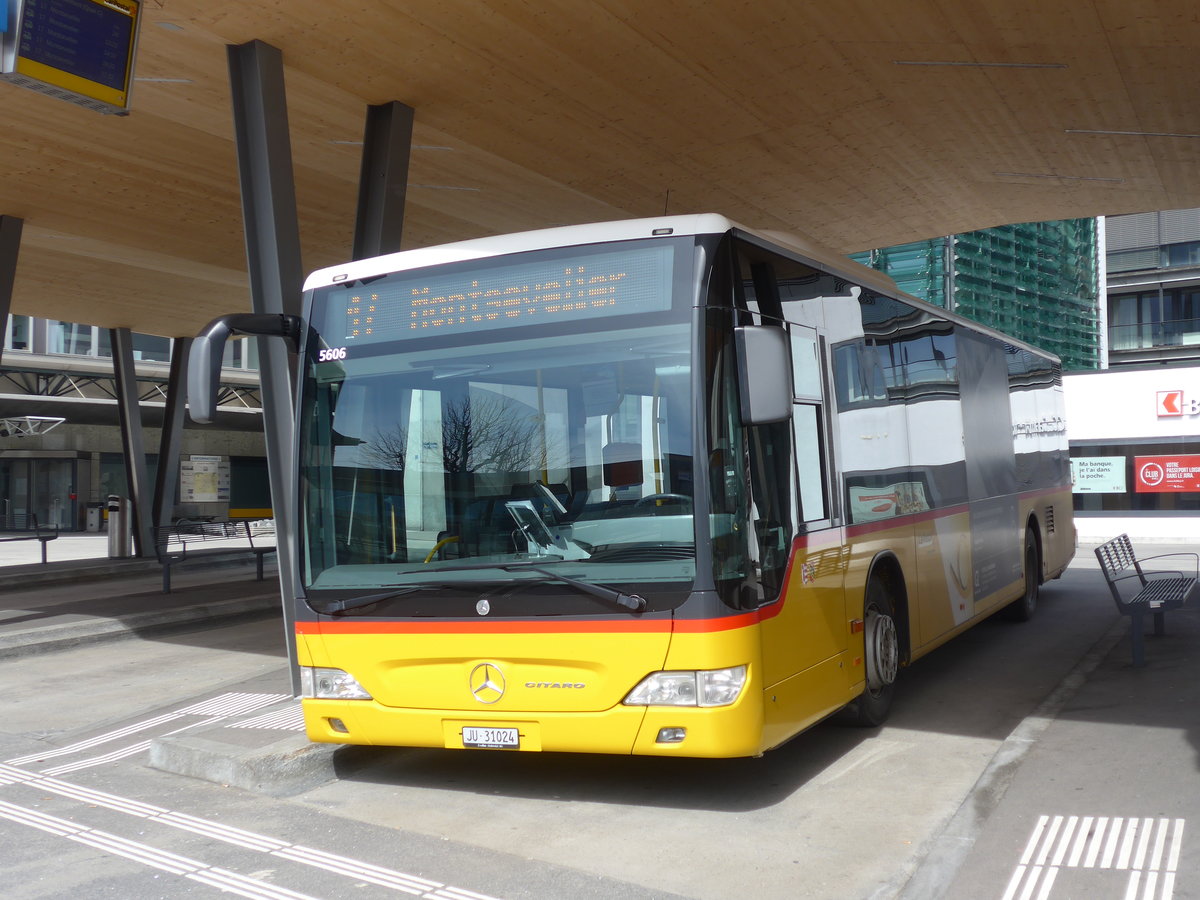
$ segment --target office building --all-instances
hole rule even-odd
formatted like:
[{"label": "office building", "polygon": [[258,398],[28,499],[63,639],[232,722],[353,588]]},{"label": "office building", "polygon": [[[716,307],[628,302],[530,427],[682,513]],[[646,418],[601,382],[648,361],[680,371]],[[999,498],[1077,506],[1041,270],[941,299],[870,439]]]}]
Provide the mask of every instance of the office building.
[{"label": "office building", "polygon": [[[109,330],[93,326],[13,314],[7,322],[0,364],[0,516],[11,517],[32,513],[40,521],[70,532],[100,527],[108,495],[129,496],[124,450],[120,431]],[[223,408],[217,425],[203,428],[186,421],[180,446],[173,518],[263,518],[272,514],[262,433],[256,354],[253,342],[235,339],[227,347],[221,387]],[[167,338],[132,334],[136,384],[150,484],[154,484],[173,342]]]}]

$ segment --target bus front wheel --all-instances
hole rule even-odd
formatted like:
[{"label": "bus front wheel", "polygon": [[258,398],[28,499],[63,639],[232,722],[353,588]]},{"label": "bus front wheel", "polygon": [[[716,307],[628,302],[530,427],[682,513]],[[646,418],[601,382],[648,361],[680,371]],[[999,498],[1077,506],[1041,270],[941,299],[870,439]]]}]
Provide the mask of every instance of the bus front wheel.
[{"label": "bus front wheel", "polygon": [[886,720],[894,698],[895,682],[899,669],[901,652],[892,599],[885,583],[880,578],[874,578],[869,582],[864,605],[864,661],[866,682],[863,693],[857,698],[850,710],[853,723],[863,727],[877,727]]}]

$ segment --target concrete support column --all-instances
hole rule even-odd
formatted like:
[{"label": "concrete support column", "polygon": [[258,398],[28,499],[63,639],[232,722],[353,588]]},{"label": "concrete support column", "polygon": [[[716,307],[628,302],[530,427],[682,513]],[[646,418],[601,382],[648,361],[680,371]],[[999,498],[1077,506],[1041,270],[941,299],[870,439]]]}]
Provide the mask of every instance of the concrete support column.
[{"label": "concrete support column", "polygon": [[[21,236],[23,227],[23,219],[0,214],[0,329],[6,328],[11,309],[11,303]],[[3,341],[0,339],[0,356],[3,350]]]},{"label": "concrete support column", "polygon": [[117,397],[117,402],[126,473],[133,513],[133,526],[134,550],[136,556],[146,557],[154,555],[154,545],[152,535],[152,498],[149,482],[134,362],[132,334],[129,328],[110,329]]},{"label": "concrete support column", "polygon": [[[279,49],[259,41],[227,47],[237,155],[253,313],[300,314],[302,269],[282,57]],[[286,645],[291,666],[293,693],[300,693],[295,640],[295,603],[299,592],[293,570],[297,557],[295,511],[292,493],[294,422],[292,379],[294,368],[285,342],[277,337],[258,337],[266,450],[278,548],[278,561]]]}]

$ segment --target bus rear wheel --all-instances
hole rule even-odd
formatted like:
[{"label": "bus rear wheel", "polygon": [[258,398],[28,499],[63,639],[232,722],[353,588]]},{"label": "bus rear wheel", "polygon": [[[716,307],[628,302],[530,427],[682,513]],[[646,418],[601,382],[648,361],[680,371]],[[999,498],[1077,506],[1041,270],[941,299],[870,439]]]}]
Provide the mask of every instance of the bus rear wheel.
[{"label": "bus rear wheel", "polygon": [[1022,596],[1008,606],[1005,610],[1007,617],[1014,621],[1023,622],[1031,620],[1037,608],[1040,588],[1040,558],[1036,541],[1032,532],[1027,530],[1025,542],[1024,559],[1024,576],[1025,588]]},{"label": "bus rear wheel", "polygon": [[892,599],[885,583],[880,578],[872,578],[867,589],[864,608],[864,661],[866,684],[863,692],[850,708],[852,723],[864,727],[877,727],[885,721],[892,705],[901,656],[899,637]]}]

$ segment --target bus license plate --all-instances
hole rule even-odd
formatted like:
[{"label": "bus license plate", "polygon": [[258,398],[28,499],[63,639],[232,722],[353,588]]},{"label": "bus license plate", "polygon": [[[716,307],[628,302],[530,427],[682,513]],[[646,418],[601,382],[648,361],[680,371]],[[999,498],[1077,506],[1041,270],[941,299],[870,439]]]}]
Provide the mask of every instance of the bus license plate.
[{"label": "bus license plate", "polygon": [[519,736],[517,728],[503,727],[468,727],[462,728],[462,742],[464,747],[475,748],[504,749],[519,749]]}]

